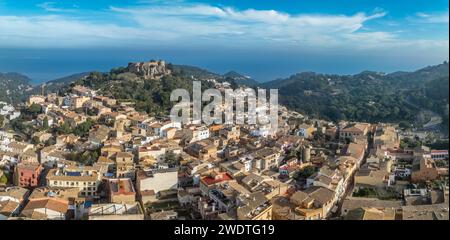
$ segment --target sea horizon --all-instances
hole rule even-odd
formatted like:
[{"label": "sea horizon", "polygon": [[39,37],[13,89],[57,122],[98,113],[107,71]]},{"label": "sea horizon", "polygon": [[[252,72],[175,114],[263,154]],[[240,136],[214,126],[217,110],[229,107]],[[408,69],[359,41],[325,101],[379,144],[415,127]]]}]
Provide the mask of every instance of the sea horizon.
[{"label": "sea horizon", "polygon": [[[224,74],[230,71],[235,71],[243,75],[248,76],[259,82],[265,82],[288,77],[299,72],[315,72],[325,74],[352,75],[365,71],[374,71],[388,73],[399,71],[414,71],[427,66],[438,64],[449,60],[448,56],[439,56],[417,60],[391,62],[395,60],[382,62],[378,61],[366,61],[362,58],[355,58],[351,61],[337,62],[333,65],[333,60],[328,60],[320,54],[311,54],[307,57],[295,59],[289,58],[284,59],[280,55],[276,61],[265,58],[252,57],[251,61],[242,57],[228,57],[214,59],[190,57],[190,55],[177,56],[169,54],[164,51],[158,52],[141,52],[122,50],[116,53],[103,50],[59,50],[45,51],[37,49],[30,50],[20,49],[10,50],[0,49],[0,72],[16,72],[31,78],[31,84],[36,85],[75,74],[94,71],[107,72],[116,67],[126,67],[129,62],[144,62],[153,59],[161,59],[173,64],[198,67],[217,74]],[[337,57],[330,54],[331,58]]]}]

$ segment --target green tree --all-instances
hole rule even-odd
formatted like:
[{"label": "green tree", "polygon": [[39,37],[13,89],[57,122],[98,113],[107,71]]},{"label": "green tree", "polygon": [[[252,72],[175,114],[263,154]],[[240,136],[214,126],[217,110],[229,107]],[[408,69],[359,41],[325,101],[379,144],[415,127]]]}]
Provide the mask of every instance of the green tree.
[{"label": "green tree", "polygon": [[56,143],[55,139],[53,138],[51,138],[44,143],[45,147],[52,146],[50,145],[55,145]]},{"label": "green tree", "polygon": [[353,196],[356,197],[375,197],[377,196],[377,192],[373,189],[371,188],[362,188],[358,190],[353,193]]},{"label": "green tree", "polygon": [[43,129],[45,129],[45,130],[49,128],[49,124],[48,117],[45,117],[43,120]]},{"label": "green tree", "polygon": [[72,133],[72,130],[69,124],[65,122],[55,130],[60,134],[68,134]]},{"label": "green tree", "polygon": [[414,139],[409,138],[405,138],[401,140],[400,145],[401,148],[414,148],[418,147],[422,145],[422,142]]},{"label": "green tree", "polygon": [[4,116],[2,115],[0,115],[0,128],[3,127],[4,121]]},{"label": "green tree", "polygon": [[40,142],[39,137],[35,136],[31,139],[31,143],[35,145],[39,144]]},{"label": "green tree", "polygon": [[82,124],[77,125],[73,131],[74,134],[78,136],[82,137],[86,136],[89,132],[89,131],[94,124],[94,121],[92,119],[88,118],[86,122],[80,123]]},{"label": "green tree", "polygon": [[5,185],[8,183],[8,179],[6,175],[7,174],[3,174],[0,178],[0,184]]},{"label": "green tree", "polygon": [[81,162],[86,165],[88,165],[89,164],[91,160],[91,156],[90,152],[87,151],[85,152],[81,155]]},{"label": "green tree", "polygon": [[425,145],[429,147],[432,149],[444,150],[448,150],[449,148],[449,141],[447,140],[440,140],[438,141],[433,143],[429,143]]},{"label": "green tree", "polygon": [[41,106],[37,104],[34,104],[34,103],[28,107],[27,112],[31,114],[33,116],[37,116],[37,113],[38,115],[41,111]]},{"label": "green tree", "polygon": [[297,173],[295,177],[297,179],[305,179],[309,177],[315,173],[316,172],[316,168],[313,166],[306,166]]},{"label": "green tree", "polygon": [[172,151],[168,151],[165,156],[165,162],[168,164],[172,166],[176,166],[179,165],[179,159],[176,154]]},{"label": "green tree", "polygon": [[20,119],[15,119],[10,122],[12,127],[15,131],[22,132],[24,131],[26,127],[22,120]]},{"label": "green tree", "polygon": [[409,122],[405,121],[401,121],[400,123],[399,121],[399,127],[403,129],[409,129],[411,128],[411,124]]},{"label": "green tree", "polygon": [[80,162],[81,163],[85,165],[91,165],[97,161],[100,154],[100,147],[99,149],[93,150],[88,150],[82,153],[83,154],[78,154],[75,156],[73,156],[74,161]]}]

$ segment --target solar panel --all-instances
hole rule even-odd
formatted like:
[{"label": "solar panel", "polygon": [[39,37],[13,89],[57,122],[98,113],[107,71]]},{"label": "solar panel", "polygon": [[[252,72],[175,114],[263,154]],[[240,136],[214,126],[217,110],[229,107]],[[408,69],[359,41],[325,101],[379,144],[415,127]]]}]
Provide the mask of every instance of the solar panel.
[{"label": "solar panel", "polygon": [[66,175],[69,176],[81,176],[81,173],[79,172],[67,172]]}]

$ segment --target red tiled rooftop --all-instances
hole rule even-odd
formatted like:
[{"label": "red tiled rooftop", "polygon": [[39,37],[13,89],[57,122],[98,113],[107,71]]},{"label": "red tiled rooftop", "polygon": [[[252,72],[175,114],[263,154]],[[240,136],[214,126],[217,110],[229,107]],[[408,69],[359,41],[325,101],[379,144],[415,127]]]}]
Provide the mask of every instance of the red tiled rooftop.
[{"label": "red tiled rooftop", "polygon": [[116,195],[131,195],[135,194],[135,192],[130,179],[113,179],[115,180],[110,180],[109,185],[110,183],[111,194]]},{"label": "red tiled rooftop", "polygon": [[448,154],[448,150],[433,150],[432,149],[431,154]]},{"label": "red tiled rooftop", "polygon": [[202,178],[201,181],[205,183],[206,185],[210,185],[218,183],[224,181],[232,180],[232,177],[227,173],[220,173],[219,175],[215,177],[207,176]]}]

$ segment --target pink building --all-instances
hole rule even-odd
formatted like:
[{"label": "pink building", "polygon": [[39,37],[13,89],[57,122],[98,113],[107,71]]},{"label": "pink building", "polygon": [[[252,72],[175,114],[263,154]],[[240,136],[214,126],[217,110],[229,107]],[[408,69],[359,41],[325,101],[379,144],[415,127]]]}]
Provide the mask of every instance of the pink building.
[{"label": "pink building", "polygon": [[37,187],[39,183],[39,178],[41,173],[43,169],[41,165],[37,164],[26,164],[20,163],[22,164],[18,164],[15,170],[14,181],[15,179],[15,184],[16,186],[25,187]]}]

